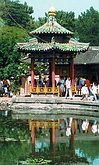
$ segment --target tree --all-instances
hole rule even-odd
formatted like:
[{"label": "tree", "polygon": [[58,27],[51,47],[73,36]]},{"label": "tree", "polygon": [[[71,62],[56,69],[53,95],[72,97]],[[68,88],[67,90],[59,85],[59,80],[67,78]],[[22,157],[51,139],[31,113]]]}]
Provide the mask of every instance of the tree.
[{"label": "tree", "polygon": [[20,62],[21,57],[20,53],[18,53],[16,48],[16,44],[20,42],[26,42],[29,38],[28,31],[33,27],[34,29],[34,23],[33,19],[31,15],[33,12],[33,8],[27,6],[27,3],[22,4],[21,5],[19,1],[14,1],[14,2],[10,0],[1,0],[0,3],[0,78],[7,78],[11,79],[12,76],[15,80],[16,79],[22,75],[25,75],[28,71],[28,65],[24,64]]},{"label": "tree", "polygon": [[67,29],[73,31],[74,31],[75,27],[75,16],[74,12],[68,12],[70,13],[66,12],[65,13],[62,9],[62,11],[58,11],[56,16],[57,22]]},{"label": "tree", "polygon": [[[1,31],[0,32],[0,78],[8,78],[10,79],[12,77],[16,78],[16,79],[22,75],[27,70],[28,72],[28,66],[24,64],[22,64],[20,66],[20,61],[21,57],[20,53],[18,53],[15,47],[15,46],[18,42],[22,42],[27,41],[29,37],[26,31],[24,31],[24,30],[17,27],[15,27],[3,26]],[[22,66],[23,65],[23,68]],[[20,68],[21,67],[21,70]]]},{"label": "tree", "polygon": [[1,10],[0,15],[3,20],[4,20],[6,25],[11,26],[15,26],[22,27],[29,30],[31,29],[31,25],[33,28],[34,20],[35,19],[33,19],[31,14],[33,14],[33,8],[28,6],[26,2],[23,4],[19,3],[19,1],[3,0],[0,3],[0,12]]},{"label": "tree", "polygon": [[80,41],[85,42],[89,42],[91,46],[92,45],[99,45],[99,12],[93,9],[95,8],[91,7],[90,9],[83,13],[81,13],[76,21],[76,30],[78,33],[80,40]]},{"label": "tree", "polygon": [[39,17],[37,21],[35,21],[35,29],[41,26],[46,23],[46,22],[48,18],[45,12],[45,17]]}]

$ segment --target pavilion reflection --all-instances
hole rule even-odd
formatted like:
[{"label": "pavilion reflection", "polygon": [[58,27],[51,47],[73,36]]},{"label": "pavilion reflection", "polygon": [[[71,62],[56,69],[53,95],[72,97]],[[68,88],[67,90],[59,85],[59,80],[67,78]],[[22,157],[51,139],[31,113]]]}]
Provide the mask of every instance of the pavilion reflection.
[{"label": "pavilion reflection", "polygon": [[[76,119],[69,119],[71,123],[71,134],[67,137],[61,134],[61,125],[64,120],[65,123],[65,120],[63,119],[59,120],[51,121],[53,120],[48,121],[40,120],[29,120],[29,129],[31,133],[31,137],[32,151],[32,156],[36,156],[37,154],[45,156],[45,158],[51,157],[51,158],[53,162],[57,160],[57,161],[61,161],[65,162],[71,160],[69,159],[73,159],[71,161],[75,160],[74,159],[79,162],[84,162],[85,164],[89,164],[88,163],[87,159],[78,157],[75,152],[75,148],[74,144],[76,129]],[[41,137],[43,138],[38,138],[38,141],[37,138],[36,133],[39,132],[44,132],[45,129],[45,136]],[[46,143],[46,129],[48,134],[47,135],[48,140]],[[60,143],[59,140],[59,135],[60,137]],[[64,141],[61,140],[64,138]],[[65,130],[65,127],[64,128]],[[61,162],[60,163],[61,165]]]},{"label": "pavilion reflection", "polygon": [[[43,129],[47,129],[49,133],[48,139],[49,137],[49,141],[50,147],[49,145],[50,151],[54,154],[55,152],[56,142],[58,138],[58,136],[56,134],[57,131],[59,131],[62,137],[61,130],[61,120],[50,121],[38,120],[40,121],[36,120],[37,121],[33,120],[29,120],[29,129],[31,133],[31,138],[32,148],[33,156],[35,153],[35,148],[36,132],[37,128],[40,132]],[[74,142],[75,126],[75,119],[73,119],[71,123],[71,134],[69,136],[69,149],[71,154],[75,153],[74,152]],[[65,127],[64,128],[65,130]]]},{"label": "pavilion reflection", "polygon": [[[91,123],[94,123],[94,120],[89,119],[85,121],[89,121],[89,127],[90,125],[88,132],[85,131],[85,132],[82,131],[81,126],[84,120],[80,118],[81,119],[72,118],[74,117],[70,117],[64,116],[66,117],[62,118],[59,116],[58,115],[59,119],[52,119],[50,118],[49,120],[41,119],[37,119],[36,115],[34,120],[33,118],[29,119],[28,117],[24,116],[24,119],[21,114],[18,118],[14,117],[14,120],[11,121],[11,117],[6,123],[7,117],[4,120],[4,124],[1,125],[3,126],[7,126],[6,130],[7,129],[10,130],[13,135],[15,132],[15,136],[16,138],[20,136],[18,133],[24,133],[21,137],[25,139],[26,136],[28,141],[29,139],[30,151],[28,154],[31,153],[32,155],[32,157],[41,156],[42,156],[47,159],[48,158],[49,160],[49,158],[53,161],[62,161],[66,162],[68,159],[68,161],[72,159],[72,163],[75,159],[78,161],[85,161],[88,165],[87,158],[85,160],[83,156],[81,159],[83,160],[80,160],[80,157],[76,155],[78,154],[76,152],[77,148],[77,144],[81,141],[82,141],[81,145],[86,139],[87,135],[91,133],[91,136],[93,136],[93,138],[98,139],[99,135],[95,136],[94,135],[91,131]],[[85,149],[85,146],[82,146],[83,149]],[[67,134],[67,127],[69,131]],[[87,148],[86,148],[85,152],[86,153],[87,152]],[[8,127],[8,124],[10,124],[10,127]],[[77,139],[78,141],[76,145],[76,143]],[[28,135],[28,136],[25,135],[29,134]],[[24,131],[25,129],[25,133]]]}]

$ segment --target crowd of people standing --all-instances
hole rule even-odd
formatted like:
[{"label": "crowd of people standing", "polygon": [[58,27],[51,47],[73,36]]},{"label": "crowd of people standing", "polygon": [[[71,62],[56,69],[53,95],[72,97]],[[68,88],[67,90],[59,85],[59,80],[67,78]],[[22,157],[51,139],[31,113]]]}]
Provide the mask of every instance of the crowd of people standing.
[{"label": "crowd of people standing", "polygon": [[86,99],[87,101],[90,96],[92,100],[95,101],[98,99],[98,84],[96,82],[92,82],[92,85],[89,79],[88,78],[84,79],[85,78],[80,78],[79,80],[79,84],[77,84],[77,91],[79,91],[80,89],[82,97],[81,100]]},{"label": "crowd of people standing", "polygon": [[[80,77],[81,78],[76,78],[75,81],[76,90],[74,94],[77,95],[78,95],[82,96],[81,100],[87,99],[86,100],[91,96],[91,98],[94,102],[95,99],[95,102],[98,98],[98,84],[95,82],[94,82],[91,84],[90,80],[88,78],[84,78]],[[58,83],[60,87],[60,96],[64,96],[66,99],[67,97],[71,98],[73,97],[72,90],[72,85],[70,77],[65,78],[62,76],[61,76],[59,81]]]},{"label": "crowd of people standing", "polygon": [[[80,77],[79,78],[75,78],[75,89],[76,89],[74,93],[72,91],[72,82],[70,77],[68,76],[69,77],[60,76],[58,80],[56,81],[55,79],[55,87],[57,87],[58,86],[60,90],[60,97],[65,97],[66,99],[68,98],[73,99],[73,96],[78,96],[76,95],[82,96],[81,99],[82,100],[86,99],[87,100],[91,95],[91,100],[95,101],[98,100],[98,93],[99,95],[98,88],[98,84],[96,82],[92,82],[92,84],[88,78],[84,78]],[[35,79],[35,87],[44,87],[44,86],[48,87],[52,87],[52,83],[51,78],[50,76],[46,77],[48,76],[43,76],[43,78],[40,74],[38,78],[39,79]],[[10,97],[10,81],[7,79],[3,79],[5,80],[0,80],[0,96],[6,96]]]},{"label": "crowd of people standing", "polygon": [[[75,89],[76,89],[74,93],[72,91],[72,82],[70,77],[68,76],[69,77],[60,76],[58,81],[55,80],[55,87],[59,86],[60,92],[60,97],[65,97],[66,99],[68,98],[73,99],[74,94],[75,96],[78,95],[82,96],[81,100],[87,99],[86,100],[90,97],[88,96],[92,96],[92,100],[95,100],[95,102],[98,98],[97,85],[99,85],[95,82],[92,82],[92,85],[89,79],[88,78],[84,78],[80,77],[79,78],[75,78]],[[52,87],[51,79],[49,75],[47,79],[45,75],[43,79],[40,74],[39,77],[36,81],[35,79],[35,86],[42,87],[46,86],[47,87]]]}]

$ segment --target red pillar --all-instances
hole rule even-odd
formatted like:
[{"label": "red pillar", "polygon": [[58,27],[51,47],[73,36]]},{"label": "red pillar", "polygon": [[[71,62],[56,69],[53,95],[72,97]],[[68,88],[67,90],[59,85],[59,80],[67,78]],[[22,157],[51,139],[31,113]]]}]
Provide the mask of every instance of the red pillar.
[{"label": "red pillar", "polygon": [[33,88],[34,86],[34,60],[35,59],[31,58],[31,84]]},{"label": "red pillar", "polygon": [[28,95],[28,78],[26,78],[25,85],[25,95]]},{"label": "red pillar", "polygon": [[71,154],[74,154],[74,140],[75,128],[75,120],[73,118],[71,126],[71,131],[70,144],[70,150]]},{"label": "red pillar", "polygon": [[53,56],[52,61],[52,87],[55,88],[55,60]]},{"label": "red pillar", "polygon": [[53,121],[52,128],[50,130],[50,144],[53,144],[54,145],[56,141],[56,134],[55,123]]},{"label": "red pillar", "polygon": [[35,125],[33,121],[32,122],[31,131],[31,135],[32,147],[32,153],[34,156],[35,152]]},{"label": "red pillar", "polygon": [[73,119],[71,125],[71,132],[74,136],[75,133],[75,129],[76,131],[75,126],[75,119]]},{"label": "red pillar", "polygon": [[75,134],[71,133],[70,142],[70,152],[73,156],[74,152],[74,135]]},{"label": "red pillar", "polygon": [[75,85],[74,70],[74,58],[72,56],[70,64],[70,72],[72,84],[72,89],[74,89]]},{"label": "red pillar", "polygon": [[56,140],[56,138],[55,127],[53,125],[52,130],[52,144],[55,144]]},{"label": "red pillar", "polygon": [[[49,76],[52,81],[52,62],[49,62]],[[52,83],[52,82],[51,81],[51,83]]]}]

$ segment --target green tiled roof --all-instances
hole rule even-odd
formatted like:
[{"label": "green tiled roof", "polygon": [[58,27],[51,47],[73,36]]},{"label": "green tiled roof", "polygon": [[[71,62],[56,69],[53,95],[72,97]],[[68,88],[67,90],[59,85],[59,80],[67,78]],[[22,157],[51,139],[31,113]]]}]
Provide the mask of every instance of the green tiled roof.
[{"label": "green tiled roof", "polygon": [[57,42],[53,43],[38,43],[36,40],[36,39],[32,40],[28,41],[30,42],[23,43],[19,43],[18,46],[18,50],[21,51],[31,52],[31,51],[35,52],[36,51],[41,51],[45,52],[51,50],[57,50],[65,52],[67,51],[78,52],[82,52],[87,50],[89,46],[89,44],[85,43],[87,44],[83,43],[75,42],[70,40],[69,43],[55,43]]},{"label": "green tiled roof", "polygon": [[[30,42],[22,43],[17,44],[18,51],[23,52],[29,53],[30,51],[31,53],[33,52],[34,54],[39,52],[44,53],[48,52],[49,51],[59,51],[60,53],[73,52],[84,52],[88,49],[89,45],[89,43],[81,43],[72,38],[70,39],[71,38],[73,33],[60,25],[61,24],[58,24],[55,17],[56,13],[55,9],[54,8],[50,8],[49,13],[48,11],[49,16],[48,21],[42,26],[31,32],[29,33],[37,37],[37,38],[33,38],[32,39],[28,41]],[[50,39],[52,36],[52,40],[48,42],[45,41],[43,37],[42,38],[43,43],[37,39],[40,34],[49,34],[49,36],[47,35]],[[56,37],[58,33],[58,37],[60,37],[60,40],[59,43],[57,39],[55,42],[54,37],[55,35]],[[60,41],[62,41],[60,36],[62,35],[62,38],[64,38],[63,42],[60,43]],[[68,36],[69,34],[69,38]],[[51,35],[52,34],[54,35]]]},{"label": "green tiled roof", "polygon": [[63,27],[59,24],[57,22],[55,18],[56,17],[51,16],[47,19],[49,20],[43,25],[35,30],[29,33],[32,35],[41,34],[67,34],[71,35],[74,33],[70,31]]},{"label": "green tiled roof", "polygon": [[51,7],[48,12],[48,19],[46,23],[35,30],[30,32],[31,35],[42,34],[66,34],[71,35],[74,33],[68,30],[62,26],[57,22],[55,17],[56,13],[56,12],[55,8]]}]

